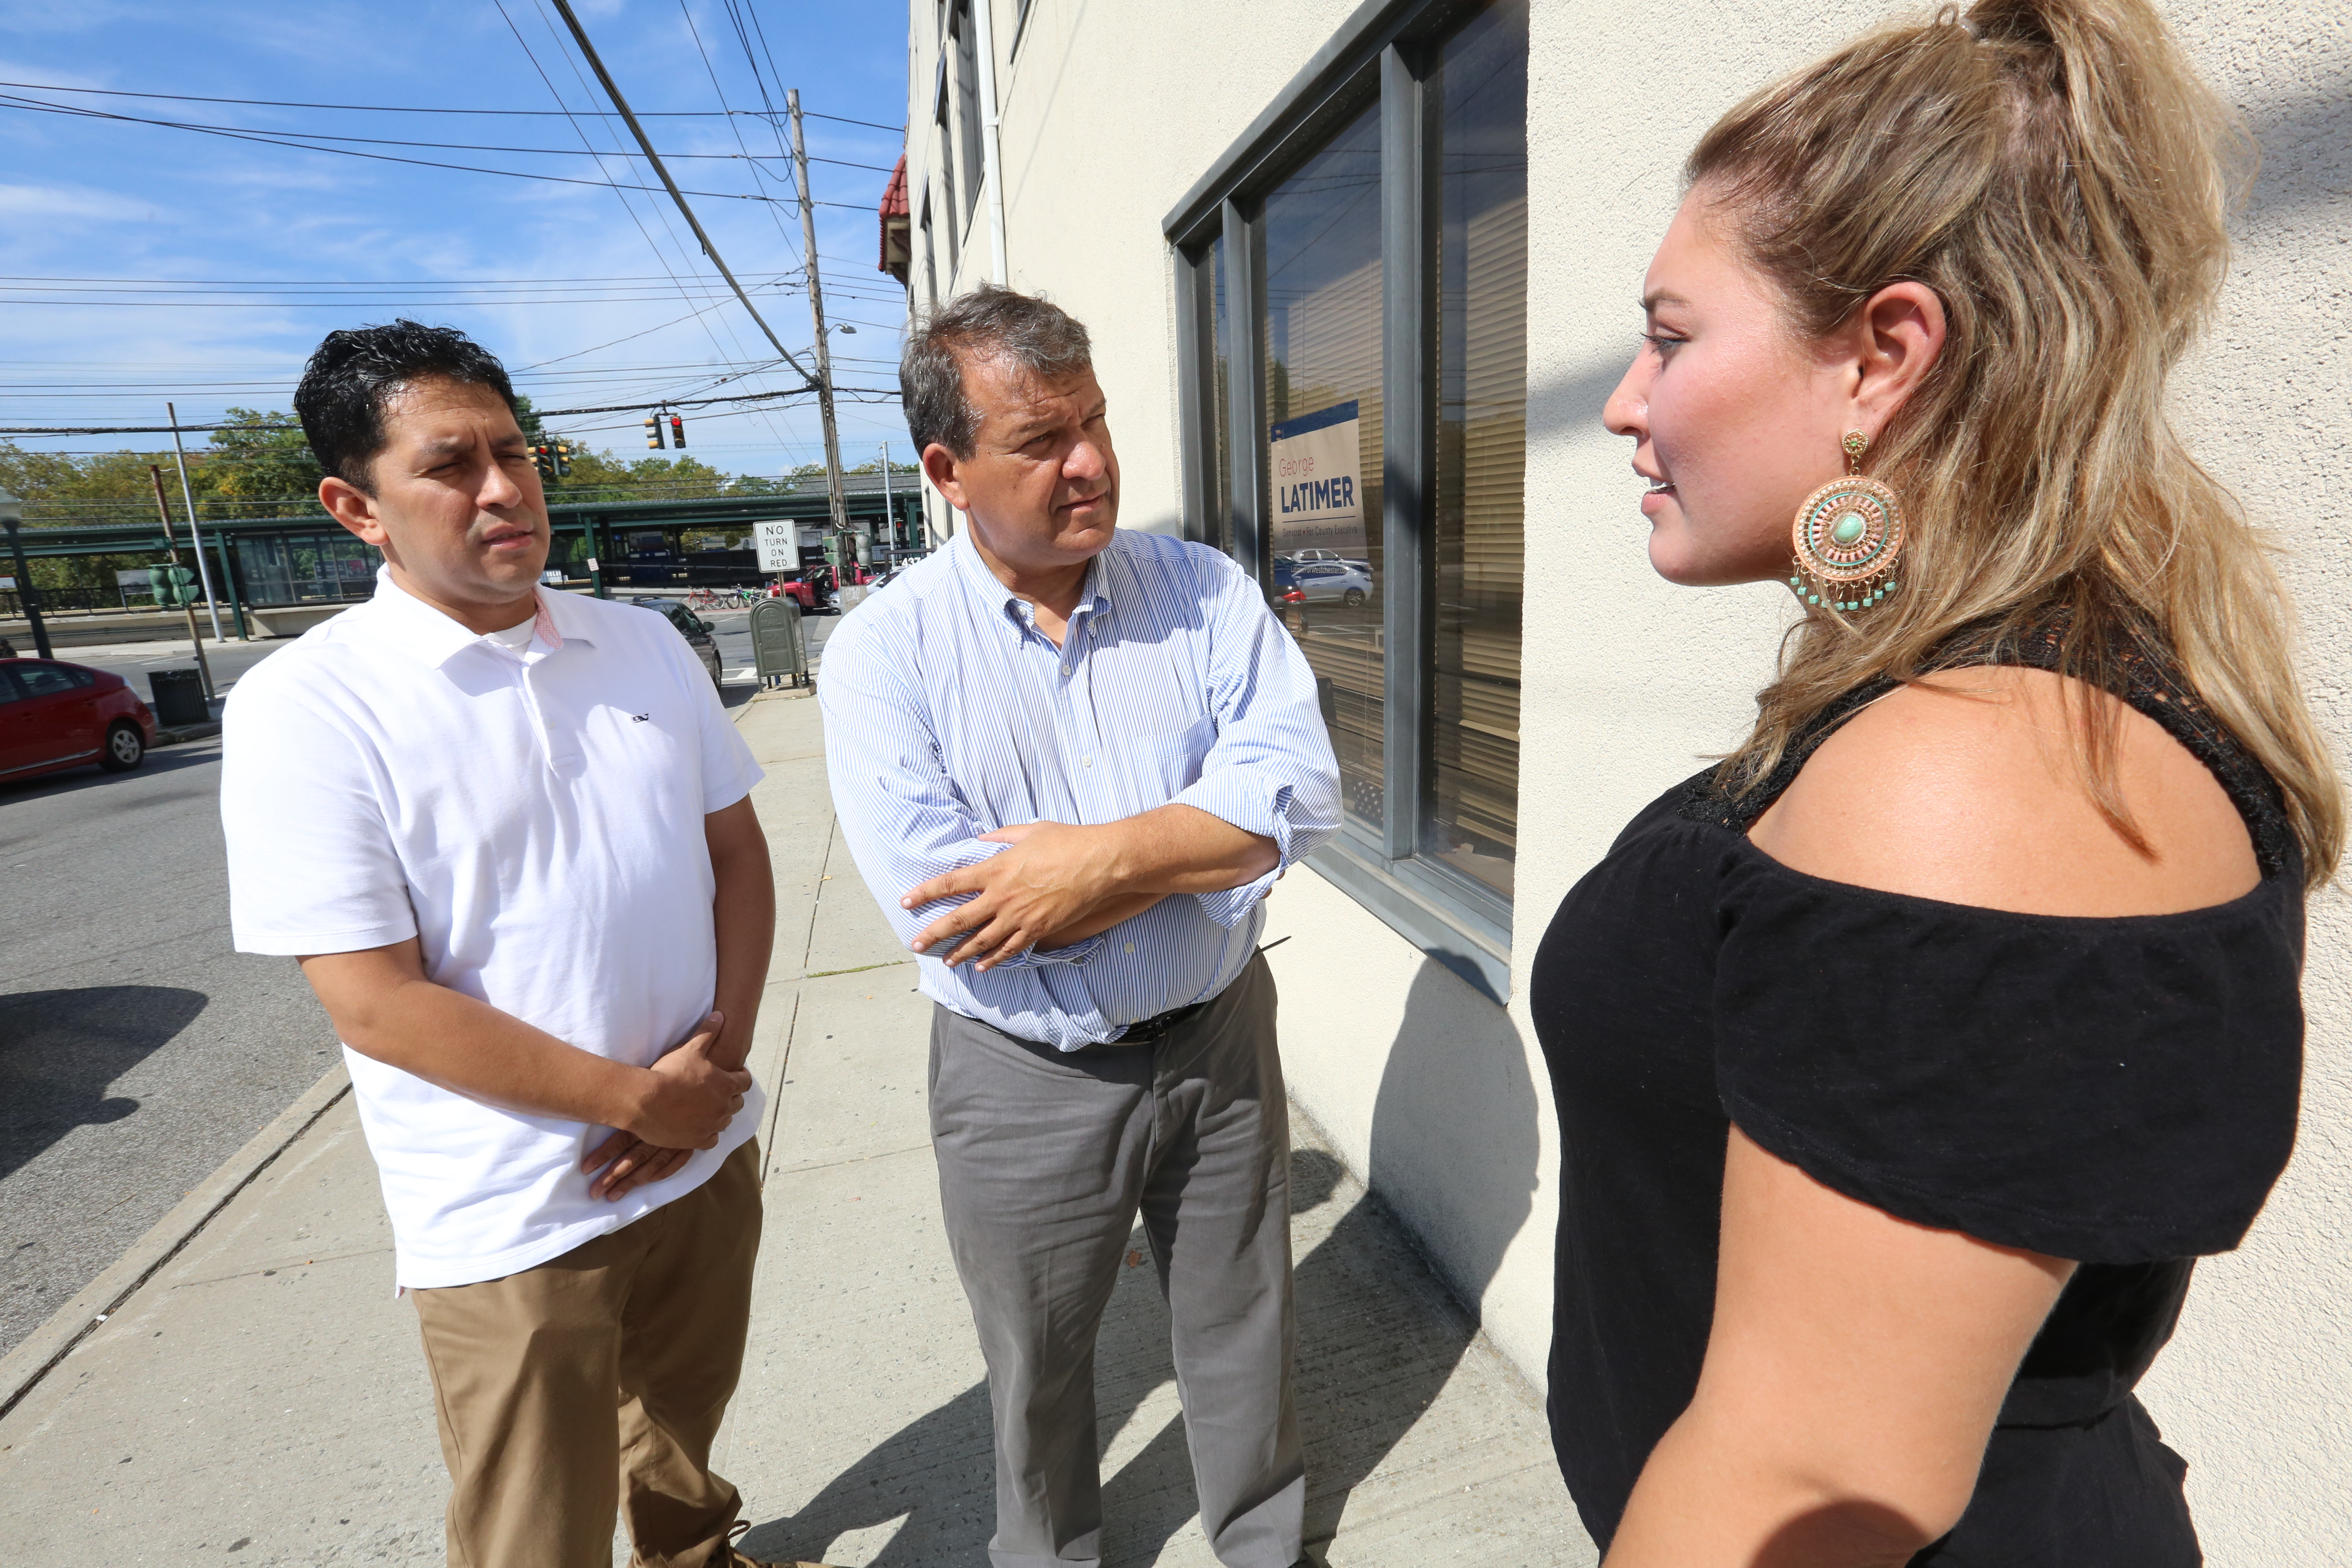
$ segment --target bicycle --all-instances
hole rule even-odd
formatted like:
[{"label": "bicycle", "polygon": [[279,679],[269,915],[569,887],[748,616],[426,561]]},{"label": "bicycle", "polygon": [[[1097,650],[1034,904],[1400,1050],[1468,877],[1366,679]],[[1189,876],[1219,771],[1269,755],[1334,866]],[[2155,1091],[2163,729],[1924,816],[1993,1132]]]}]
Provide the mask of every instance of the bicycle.
[{"label": "bicycle", "polygon": [[727,607],[732,607],[731,604],[722,605],[722,597],[719,593],[706,588],[693,590],[685,598],[686,606],[698,611]]}]

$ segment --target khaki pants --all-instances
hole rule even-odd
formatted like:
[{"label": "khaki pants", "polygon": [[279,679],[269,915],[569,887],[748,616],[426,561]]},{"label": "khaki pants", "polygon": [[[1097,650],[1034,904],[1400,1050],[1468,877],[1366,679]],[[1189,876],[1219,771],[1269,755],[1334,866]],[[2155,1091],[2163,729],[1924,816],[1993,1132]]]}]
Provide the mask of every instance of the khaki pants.
[{"label": "khaki pants", "polygon": [[442,1450],[454,1484],[446,1519],[451,1568],[610,1568],[613,1520],[620,1510],[642,1568],[698,1568],[718,1553],[740,1511],[736,1489],[708,1468],[709,1450],[738,1379],[746,1336],[751,1280],[761,1225],[756,1139],[739,1148],[701,1188],[564,1255],[514,1276],[460,1287],[413,1291],[435,1390]]}]

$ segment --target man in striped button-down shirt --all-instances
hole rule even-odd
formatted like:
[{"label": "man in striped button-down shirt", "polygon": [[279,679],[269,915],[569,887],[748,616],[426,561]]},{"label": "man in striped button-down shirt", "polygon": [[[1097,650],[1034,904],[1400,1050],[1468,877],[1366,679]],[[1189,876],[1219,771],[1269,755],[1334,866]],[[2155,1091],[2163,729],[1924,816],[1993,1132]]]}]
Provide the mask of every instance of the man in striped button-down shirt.
[{"label": "man in striped button-down shirt", "polygon": [[1084,327],[1044,300],[990,287],[949,304],[910,334],[902,370],[912,433],[930,479],[970,521],[956,540],[852,612],[829,641],[819,682],[835,809],[864,878],[921,963],[923,990],[935,1001],[929,1102],[947,1227],[989,1368],[997,1443],[997,1567],[1095,1563],[1101,1524],[1093,1381],[1095,1332],[1139,1209],[1174,1320],[1174,1348],[1205,1532],[1228,1568],[1289,1568],[1300,1556],[1304,1479],[1293,1399],[1286,1116],[1270,974],[1255,946],[1274,879],[1337,829],[1337,771],[1308,667],[1245,573],[1206,546],[1117,530],[1118,471]]}]

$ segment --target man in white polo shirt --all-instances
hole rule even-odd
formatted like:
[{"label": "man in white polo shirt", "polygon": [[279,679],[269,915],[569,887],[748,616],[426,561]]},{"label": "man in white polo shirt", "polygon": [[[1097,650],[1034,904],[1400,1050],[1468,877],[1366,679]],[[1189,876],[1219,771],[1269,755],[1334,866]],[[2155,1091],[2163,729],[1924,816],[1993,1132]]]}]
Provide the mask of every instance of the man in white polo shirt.
[{"label": "man in white polo shirt", "polygon": [[607,1568],[616,1507],[645,1564],[737,1565],[738,1493],[708,1468],[709,1450],[739,1373],[759,1230],[758,1087],[743,1068],[769,962],[774,897],[765,843],[747,794],[761,774],[685,641],[654,612],[537,588],[551,541],[544,498],[502,367],[460,332],[404,322],[328,334],[295,395],[330,513],[385,556],[374,595],[254,668],[227,703],[222,796],[237,948],[297,957],[340,1033],[395,1237],[397,1282],[415,1299],[453,1489],[446,1517],[450,1563],[474,1568]]}]

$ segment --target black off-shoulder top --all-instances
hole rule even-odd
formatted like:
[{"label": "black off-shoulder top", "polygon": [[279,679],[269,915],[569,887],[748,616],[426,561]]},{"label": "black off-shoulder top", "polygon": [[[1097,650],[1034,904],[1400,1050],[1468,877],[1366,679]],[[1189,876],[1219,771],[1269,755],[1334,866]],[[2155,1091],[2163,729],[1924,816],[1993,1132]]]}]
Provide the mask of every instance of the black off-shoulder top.
[{"label": "black off-shoulder top", "polygon": [[[1649,1452],[1693,1396],[1711,1324],[1725,1152],[1730,1125],[1833,1189],[1903,1219],[2081,1262],[2008,1393],[1970,1507],[1955,1532],[1915,1559],[1913,1568],[2189,1568],[2201,1561],[2180,1487],[2185,1470],[2130,1392],[2174,1329],[2195,1258],[2236,1247],[2284,1166],[2294,1138],[2302,1064],[2303,861],[2274,784],[2156,654],[2125,659],[2117,693],[2205,763],[2245,817],[2263,873],[2257,888],[2228,904],[2174,915],[2104,919],[2029,915],[1940,902],[1826,881],[1780,866],[1745,837],[1829,733],[1895,683],[1856,689],[1808,729],[1770,777],[1735,798],[1706,772],[1646,807],[1562,903],[1535,959],[1530,1002],[1560,1116],[1563,1153],[1549,1411],[1560,1467],[1589,1531],[1606,1545]],[[2056,633],[1962,650],[1942,661],[2058,667]]]}]

